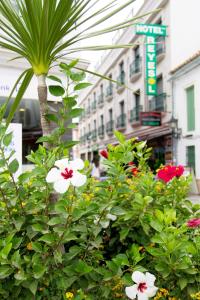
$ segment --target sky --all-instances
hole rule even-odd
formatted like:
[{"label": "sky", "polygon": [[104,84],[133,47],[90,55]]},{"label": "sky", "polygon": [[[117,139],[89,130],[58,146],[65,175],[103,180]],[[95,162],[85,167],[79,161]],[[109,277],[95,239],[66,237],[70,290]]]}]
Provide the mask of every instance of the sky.
[{"label": "sky", "polygon": [[[127,7],[104,23],[100,25],[92,31],[96,31],[96,29],[101,30],[109,26],[111,26],[124,21],[129,15],[129,18],[133,17],[134,15],[138,10],[144,2],[144,0],[135,0],[134,2]],[[113,44],[116,39],[119,35],[119,32],[115,31],[115,32],[107,34],[102,35],[99,37],[88,39],[81,43],[81,46],[102,45],[108,45]],[[95,65],[100,61],[101,57],[101,56],[105,55],[105,51],[86,51],[82,52],[79,52],[77,56],[83,59],[89,60],[91,62],[90,67],[90,69],[94,70],[95,69]],[[105,5],[107,1],[109,4],[110,0],[102,0],[96,5],[95,6],[95,11],[101,8],[103,3],[104,6]],[[124,0],[119,0],[117,4],[117,6],[122,5]]]}]

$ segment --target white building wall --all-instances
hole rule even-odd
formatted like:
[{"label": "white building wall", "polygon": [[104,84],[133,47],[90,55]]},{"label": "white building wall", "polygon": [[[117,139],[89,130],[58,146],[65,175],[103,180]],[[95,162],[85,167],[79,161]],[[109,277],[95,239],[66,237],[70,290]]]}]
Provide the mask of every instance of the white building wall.
[{"label": "white building wall", "polygon": [[199,24],[200,0],[170,0],[171,4],[170,5],[170,23],[169,21],[171,36],[171,69],[173,69],[180,63],[181,63],[194,54],[200,47],[200,39]]},{"label": "white building wall", "polygon": [[[178,164],[187,165],[187,146],[195,146],[195,154],[196,162],[195,160],[196,170],[196,177],[198,182],[200,179],[200,126],[199,118],[200,106],[200,57],[194,62],[190,63],[188,66],[184,67],[178,72],[174,75],[173,79],[174,101],[174,112],[175,116],[178,120],[178,127],[182,129],[182,134],[181,138],[177,142],[177,151],[176,156]],[[187,106],[186,89],[194,85],[195,113],[195,130],[191,132],[191,131],[187,132]]]}]

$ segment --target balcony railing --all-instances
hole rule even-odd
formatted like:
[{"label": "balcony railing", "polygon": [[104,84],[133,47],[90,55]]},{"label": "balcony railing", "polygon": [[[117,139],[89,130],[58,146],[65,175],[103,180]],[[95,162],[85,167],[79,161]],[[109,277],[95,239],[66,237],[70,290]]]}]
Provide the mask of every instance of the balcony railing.
[{"label": "balcony railing", "polygon": [[89,105],[86,110],[86,115],[90,115],[91,109]]},{"label": "balcony railing", "polygon": [[92,132],[92,140],[95,141],[96,141],[97,137],[97,130],[95,128]]},{"label": "balcony railing", "polygon": [[98,106],[101,107],[103,106],[104,100],[104,94],[100,94],[98,97]]},{"label": "balcony railing", "polygon": [[92,132],[88,132],[87,134],[86,132],[86,139],[87,141],[91,141],[92,136]]},{"label": "balcony railing", "polygon": [[109,84],[111,85],[107,86],[106,91],[106,97],[108,101],[112,99],[113,95],[113,84]]},{"label": "balcony railing", "polygon": [[162,112],[166,111],[166,93],[162,93],[160,94],[156,96],[155,96],[149,100],[149,111],[164,111]]},{"label": "balcony railing", "polygon": [[157,36],[156,43],[157,43],[156,46],[156,52],[157,56],[158,56],[165,53],[166,48],[165,47],[165,37],[163,36],[159,36],[158,38]]},{"label": "balcony railing", "polygon": [[111,121],[107,122],[106,127],[106,131],[108,135],[112,135],[113,134],[114,126],[114,121],[113,120],[109,120]]},{"label": "balcony railing", "polygon": [[143,109],[143,106],[141,105],[139,105],[135,107],[130,111],[130,121],[131,123],[138,122],[140,119],[140,113]]},{"label": "balcony railing", "polygon": [[99,126],[98,131],[98,136],[101,138],[105,137],[104,136],[104,125],[100,125],[102,126]]},{"label": "balcony railing", "polygon": [[117,119],[117,123],[116,126],[118,129],[122,129],[126,127],[126,114],[122,113],[124,114],[119,115]]},{"label": "balcony railing", "polygon": [[94,100],[91,105],[91,108],[92,112],[95,112],[97,107],[97,102],[98,101]]},{"label": "balcony railing", "polygon": [[141,72],[141,57],[138,58],[131,63],[130,68],[130,78],[135,75]]},{"label": "balcony railing", "polygon": [[117,87],[117,91],[120,91],[124,89],[125,81],[125,73],[123,70],[121,73],[117,78],[117,83],[118,81]]}]

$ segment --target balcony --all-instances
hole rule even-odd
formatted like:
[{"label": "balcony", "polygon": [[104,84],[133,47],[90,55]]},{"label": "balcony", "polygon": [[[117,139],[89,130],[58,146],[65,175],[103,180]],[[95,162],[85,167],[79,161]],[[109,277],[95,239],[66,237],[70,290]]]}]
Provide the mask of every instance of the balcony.
[{"label": "balcony", "polygon": [[95,141],[97,140],[97,130],[95,128],[92,132],[92,140]]},{"label": "balcony", "polygon": [[109,120],[111,121],[107,122],[106,127],[106,131],[108,135],[113,135],[114,125],[114,121],[113,120]]},{"label": "balcony", "polygon": [[157,36],[156,43],[157,43],[156,46],[157,59],[157,63],[159,63],[165,56],[166,51],[165,42],[165,37],[163,36],[159,36],[158,38]]},{"label": "balcony", "polygon": [[142,74],[142,70],[141,57],[138,58],[131,63],[130,68],[130,80],[131,82],[135,82]]},{"label": "balcony", "polygon": [[94,113],[96,110],[97,106],[97,102],[98,101],[94,100],[91,105],[91,111]]},{"label": "balcony", "polygon": [[80,142],[81,144],[85,144],[86,142],[86,135],[84,135],[80,137]]},{"label": "balcony", "polygon": [[118,130],[125,130],[126,128],[126,114],[122,113],[124,114],[122,114],[117,117],[117,122],[116,126]]},{"label": "balcony", "polygon": [[98,106],[101,107],[103,106],[104,102],[104,94],[100,94],[98,97]]},{"label": "balcony", "polygon": [[92,137],[92,132],[88,132],[86,135],[86,139],[89,143],[91,141]]},{"label": "balcony", "polygon": [[86,115],[89,116],[91,111],[91,109],[89,105],[86,110]]},{"label": "balcony", "polygon": [[111,85],[107,86],[106,91],[106,99],[107,101],[111,101],[113,97],[113,84],[109,84]]},{"label": "balcony", "polygon": [[141,105],[139,105],[135,107],[130,111],[130,123],[131,123],[133,124],[131,125],[138,124],[140,120],[140,112],[144,111],[143,110],[143,106]]},{"label": "balcony", "polygon": [[98,131],[98,136],[101,138],[105,137],[104,136],[104,125],[100,125],[102,126],[99,126]]},{"label": "balcony", "polygon": [[120,75],[117,77],[117,82],[120,84],[117,84],[117,91],[118,93],[122,93],[124,91],[125,87],[125,73],[123,70]]},{"label": "balcony", "polygon": [[156,111],[165,112],[166,110],[166,93],[162,93],[158,95],[153,97],[149,100],[149,111]]}]

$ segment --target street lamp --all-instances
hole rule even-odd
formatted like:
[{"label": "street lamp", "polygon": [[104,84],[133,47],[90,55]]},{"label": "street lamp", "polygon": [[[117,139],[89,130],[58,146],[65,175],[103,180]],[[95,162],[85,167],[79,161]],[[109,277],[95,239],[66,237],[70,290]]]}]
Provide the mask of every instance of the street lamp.
[{"label": "street lamp", "polygon": [[178,119],[174,118],[174,117],[173,115],[170,121],[170,123],[172,131],[172,137],[176,139],[179,139],[180,138],[182,133],[182,129],[180,128],[178,128]]}]

